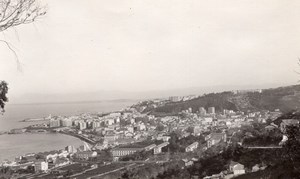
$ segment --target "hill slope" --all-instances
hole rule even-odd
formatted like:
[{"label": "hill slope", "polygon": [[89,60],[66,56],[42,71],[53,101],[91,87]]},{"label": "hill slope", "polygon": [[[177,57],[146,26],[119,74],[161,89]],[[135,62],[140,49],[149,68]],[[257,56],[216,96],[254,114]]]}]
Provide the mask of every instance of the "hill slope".
[{"label": "hill slope", "polygon": [[268,110],[272,111],[276,109],[279,109],[284,112],[288,112],[292,110],[296,110],[300,109],[300,85],[294,85],[292,86],[282,87],[262,90],[262,92],[250,92],[238,93],[236,94],[232,92],[212,93],[201,96],[201,97],[186,101],[174,102],[170,102],[162,106],[158,107],[154,109],[147,108],[144,112],[149,112],[155,114],[171,113],[174,114],[192,107],[193,112],[198,111],[199,107],[203,107],[207,109],[209,107],[214,106],[216,110],[220,112],[224,109],[245,111],[250,110]]}]

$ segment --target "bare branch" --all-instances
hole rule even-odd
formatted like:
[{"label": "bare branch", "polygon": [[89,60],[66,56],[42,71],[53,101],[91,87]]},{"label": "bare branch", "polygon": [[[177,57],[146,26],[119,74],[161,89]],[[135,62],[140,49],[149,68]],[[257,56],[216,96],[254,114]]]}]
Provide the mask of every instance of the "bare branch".
[{"label": "bare branch", "polygon": [[34,22],[37,18],[46,14],[46,12],[45,8],[40,6],[37,0],[7,0],[9,1],[4,0],[0,0],[0,32],[12,27],[14,27],[22,24],[26,24]]},{"label": "bare branch", "polygon": [[[26,24],[34,22],[37,18],[46,14],[46,10],[45,8],[40,6],[38,2],[38,0],[0,0],[0,32],[4,32],[6,30],[10,28],[14,29],[16,34],[17,33],[14,27],[24,24]],[[17,54],[15,50],[13,49],[11,44],[4,40],[0,40],[0,42],[1,42],[5,43],[9,50],[11,50],[16,60],[18,69],[20,71],[22,71],[22,67]],[[17,34],[18,40],[19,38]]]},{"label": "bare branch", "polygon": [[1,42],[5,43],[7,47],[11,50],[16,60],[18,70],[21,71],[22,71],[22,67],[17,54],[16,52],[12,47],[10,43],[4,40],[0,40],[0,42]]}]

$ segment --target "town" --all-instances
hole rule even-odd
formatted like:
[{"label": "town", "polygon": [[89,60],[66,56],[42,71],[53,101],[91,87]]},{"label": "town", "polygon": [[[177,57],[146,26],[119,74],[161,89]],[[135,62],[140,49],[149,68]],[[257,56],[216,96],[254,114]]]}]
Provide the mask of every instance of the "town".
[{"label": "town", "polygon": [[[10,173],[13,178],[57,178],[61,177],[68,178],[99,178],[110,175],[117,176],[121,176],[125,171],[129,171],[134,168],[149,166],[158,166],[175,163],[182,168],[191,166],[196,162],[204,155],[211,152],[223,152],[224,148],[233,145],[238,145],[243,146],[247,141],[243,135],[241,138],[241,133],[245,133],[244,126],[252,126],[256,124],[263,126],[263,131],[278,130],[284,133],[286,126],[291,125],[298,124],[298,120],[283,120],[279,126],[272,122],[283,113],[278,109],[271,111],[266,110],[242,112],[225,109],[218,111],[212,106],[207,108],[200,106],[196,109],[190,108],[183,110],[175,115],[167,115],[163,116],[153,115],[145,110],[149,108],[155,108],[180,101],[185,101],[197,98],[197,96],[191,96],[183,97],[173,96],[167,99],[159,99],[143,101],[130,107],[115,112],[90,114],[86,113],[80,115],[64,117],[62,116],[49,116],[46,123],[32,125],[26,128],[10,130],[10,133],[21,135],[26,132],[31,132],[35,133],[46,132],[60,133],[77,137],[83,141],[83,145],[78,148],[70,145],[66,146],[65,149],[54,151],[49,151],[25,155],[17,157],[14,161],[3,161],[1,171]],[[211,176],[206,176],[205,179],[214,178],[230,178],[253,171],[238,162],[232,160],[226,172],[217,173]],[[284,141],[282,134],[276,142],[269,145],[272,147],[280,147],[279,143]],[[254,171],[261,170],[266,167],[258,164],[252,166]],[[244,135],[253,135],[249,132]]]}]

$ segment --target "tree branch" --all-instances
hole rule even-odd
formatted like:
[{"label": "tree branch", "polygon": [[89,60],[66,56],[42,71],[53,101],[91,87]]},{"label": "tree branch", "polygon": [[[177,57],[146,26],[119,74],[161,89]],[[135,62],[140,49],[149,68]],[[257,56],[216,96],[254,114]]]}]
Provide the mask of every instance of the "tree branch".
[{"label": "tree branch", "polygon": [[23,24],[27,24],[35,21],[37,17],[42,16],[46,14],[46,10],[39,5],[37,1],[38,0],[10,0],[6,1],[4,0],[0,0],[0,18],[1,16],[0,25],[0,32],[5,30],[11,27],[14,27]]},{"label": "tree branch", "polygon": [[21,71],[22,71],[22,67],[17,54],[16,52],[12,47],[10,43],[4,40],[0,40],[0,42],[2,42],[6,44],[6,45],[9,49],[10,50],[11,50],[15,58],[17,65],[18,70]]}]

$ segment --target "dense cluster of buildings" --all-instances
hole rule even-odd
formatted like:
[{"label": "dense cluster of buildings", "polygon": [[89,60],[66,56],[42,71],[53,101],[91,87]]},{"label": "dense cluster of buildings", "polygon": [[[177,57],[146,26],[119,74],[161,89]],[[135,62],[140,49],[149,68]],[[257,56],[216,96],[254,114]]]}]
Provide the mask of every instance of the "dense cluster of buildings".
[{"label": "dense cluster of buildings", "polygon": [[[282,113],[278,110],[270,111],[243,112],[224,109],[221,111],[213,106],[208,107],[200,106],[196,109],[189,108],[181,111],[178,115],[172,115],[160,117],[140,112],[149,106],[154,107],[167,103],[164,101],[156,100],[152,101],[142,102],[135,106],[130,107],[121,111],[104,114],[83,114],[75,116],[65,117],[57,116],[51,117],[48,124],[37,126],[39,127],[43,126],[49,130],[62,132],[79,137],[86,140],[90,145],[86,144],[76,149],[71,146],[66,147],[65,150],[40,153],[32,156],[23,156],[11,166],[18,164],[29,162],[30,165],[34,165],[37,172],[42,171],[46,171],[50,169],[68,164],[72,162],[71,158],[85,161],[98,156],[97,150],[110,149],[112,160],[116,161],[123,157],[143,151],[152,151],[153,155],[158,155],[163,153],[165,148],[170,145],[171,133],[176,131],[180,139],[187,137],[191,135],[198,136],[202,135],[205,139],[205,145],[199,143],[199,141],[193,141],[184,146],[184,153],[209,150],[212,147],[222,143],[230,143],[228,130],[234,128],[239,128],[244,125],[250,125],[255,122],[260,123],[266,123],[267,119],[273,119],[277,117]],[[230,169],[235,176],[245,172],[243,165],[234,163]],[[283,120],[280,127],[283,132],[287,125],[298,124],[299,122],[291,120]],[[176,102],[193,98],[194,96],[187,97],[189,98],[171,97],[167,101]],[[134,146],[135,143],[146,141],[162,141],[158,143],[152,142],[142,146]],[[184,159],[184,165],[187,166],[193,163],[192,159]]]},{"label": "dense cluster of buildings", "polygon": [[79,147],[80,148],[76,148],[73,146],[68,146],[61,150],[55,150],[53,151],[36,153],[28,154],[22,156],[16,157],[14,161],[10,162],[3,162],[1,166],[12,167],[12,169],[18,169],[22,168],[25,169],[30,166],[33,166],[36,173],[44,172],[73,163],[73,160],[87,160],[94,157],[97,157],[97,153],[96,151],[92,151],[87,143],[83,143],[85,144]]}]

